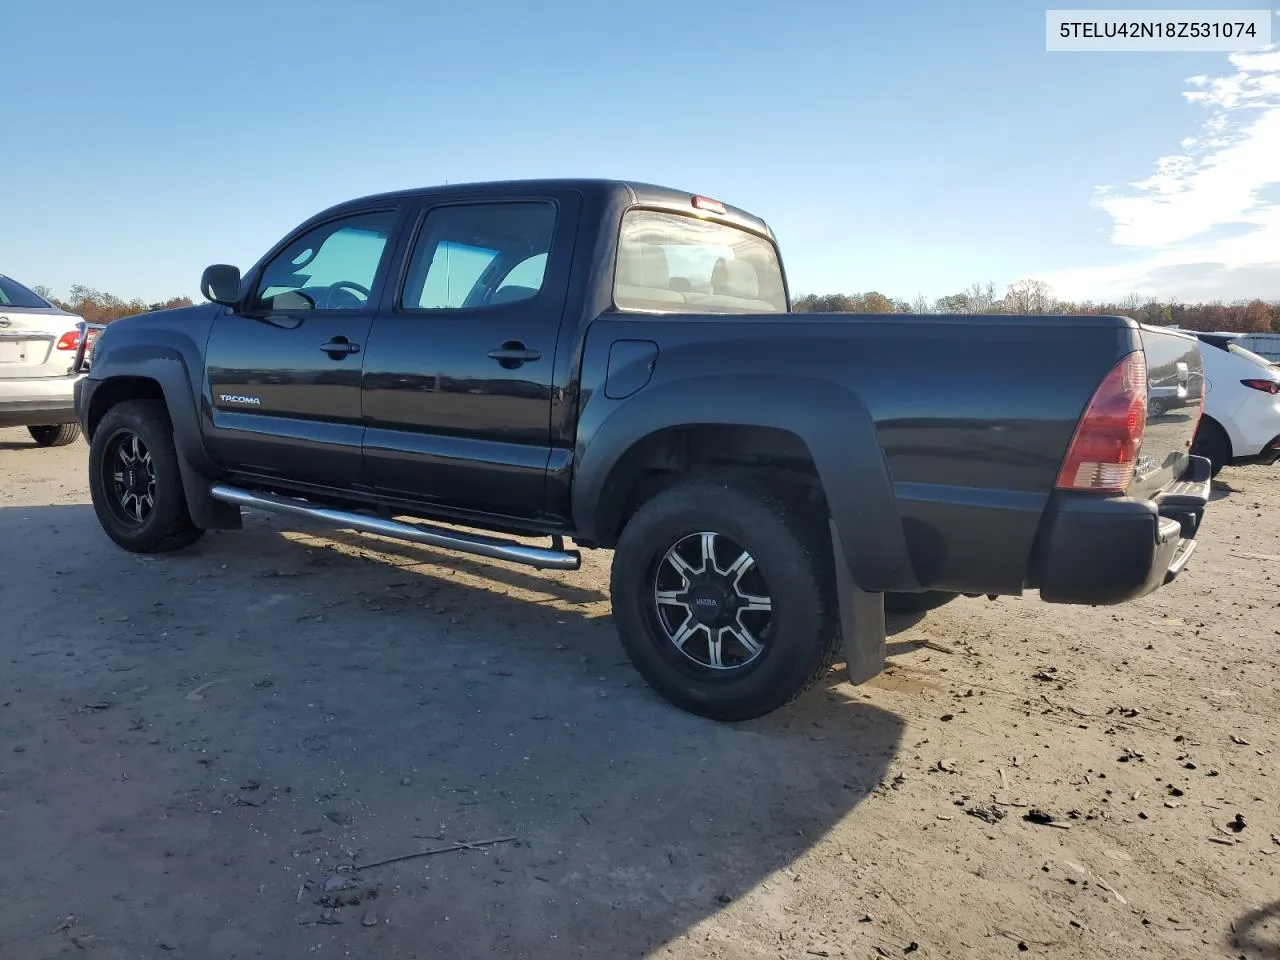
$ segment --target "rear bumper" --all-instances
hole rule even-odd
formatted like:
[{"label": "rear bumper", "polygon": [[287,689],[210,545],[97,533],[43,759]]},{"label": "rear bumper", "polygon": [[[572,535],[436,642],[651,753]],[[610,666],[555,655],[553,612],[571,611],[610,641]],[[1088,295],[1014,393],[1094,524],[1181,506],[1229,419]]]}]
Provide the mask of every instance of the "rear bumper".
[{"label": "rear bumper", "polygon": [[1035,552],[1031,586],[1038,587],[1043,600],[1055,603],[1102,605],[1122,603],[1145,595],[1174,579],[1185,567],[1196,547],[1196,536],[1211,490],[1211,469],[1208,459],[1192,456],[1185,477],[1153,501],[1130,498],[1106,498],[1058,494],[1048,507]]},{"label": "rear bumper", "polygon": [[78,377],[59,377],[53,378],[10,380],[0,380],[0,427],[56,425],[75,422],[74,390]]},{"label": "rear bumper", "polygon": [[1251,465],[1258,464],[1270,466],[1280,460],[1280,435],[1278,435],[1264,445],[1258,454],[1236,458],[1231,461],[1233,465]]}]

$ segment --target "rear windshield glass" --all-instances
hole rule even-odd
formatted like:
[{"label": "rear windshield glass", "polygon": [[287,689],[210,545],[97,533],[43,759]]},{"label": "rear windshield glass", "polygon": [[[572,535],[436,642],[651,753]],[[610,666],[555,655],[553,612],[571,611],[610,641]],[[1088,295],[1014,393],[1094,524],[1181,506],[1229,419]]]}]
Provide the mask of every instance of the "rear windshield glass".
[{"label": "rear windshield glass", "polygon": [[781,268],[775,247],[767,240],[735,227],[684,215],[637,209],[627,212],[622,220],[615,284],[615,302],[619,309],[702,313],[787,312],[787,306]]},{"label": "rear windshield glass", "polygon": [[51,305],[33,292],[7,277],[0,275],[0,306],[8,306],[30,308],[46,308]]}]

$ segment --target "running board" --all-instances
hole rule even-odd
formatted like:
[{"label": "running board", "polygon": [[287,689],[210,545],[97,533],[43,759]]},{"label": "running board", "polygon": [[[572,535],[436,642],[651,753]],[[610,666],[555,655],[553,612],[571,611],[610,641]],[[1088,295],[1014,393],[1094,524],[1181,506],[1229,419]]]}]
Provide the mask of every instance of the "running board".
[{"label": "running board", "polygon": [[336,526],[355,529],[363,532],[494,559],[524,564],[541,569],[578,570],[582,559],[579,552],[526,546],[512,541],[455,531],[426,524],[407,523],[339,510],[313,506],[303,500],[248,490],[220,483],[212,486],[210,493],[215,500],[235,505],[306,517]]}]

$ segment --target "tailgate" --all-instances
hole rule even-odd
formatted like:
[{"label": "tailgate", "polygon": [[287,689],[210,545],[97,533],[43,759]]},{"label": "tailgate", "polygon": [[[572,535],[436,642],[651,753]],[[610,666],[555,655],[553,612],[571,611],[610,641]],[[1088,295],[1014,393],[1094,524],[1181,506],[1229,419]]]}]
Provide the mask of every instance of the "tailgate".
[{"label": "tailgate", "polygon": [[1148,381],[1148,401],[1147,424],[1134,478],[1128,491],[1131,496],[1149,499],[1176,483],[1186,472],[1190,448],[1202,410],[1204,385],[1203,369],[1198,340],[1186,334],[1143,326],[1140,330],[1146,358]]}]

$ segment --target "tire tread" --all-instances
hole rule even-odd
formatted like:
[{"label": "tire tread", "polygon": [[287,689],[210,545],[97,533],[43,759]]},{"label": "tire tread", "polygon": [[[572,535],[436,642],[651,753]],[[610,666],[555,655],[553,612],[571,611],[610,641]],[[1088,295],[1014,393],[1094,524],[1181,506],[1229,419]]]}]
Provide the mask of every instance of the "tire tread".
[{"label": "tire tread", "polygon": [[[749,474],[727,472],[723,474],[707,474],[670,484],[639,507],[630,519],[618,543],[610,584],[614,598],[627,594],[619,579],[632,563],[618,563],[617,554],[629,550],[644,550],[641,544],[632,542],[668,514],[713,502],[718,510],[762,509],[775,516],[804,556],[805,580],[812,585],[813,595],[810,599],[817,605],[822,641],[801,680],[770,695],[764,692],[751,704],[706,702],[695,706],[673,700],[678,706],[715,719],[736,721],[750,719],[773,712],[803,695],[825,677],[838,659],[842,645],[835,599],[835,584],[824,510],[806,501],[800,492],[774,480]],[[661,677],[655,681],[655,670],[633,654],[630,644],[623,640],[629,657],[651,686],[668,698]],[[615,610],[615,622],[622,619]]]},{"label": "tire tread", "polygon": [[[164,401],[155,399],[138,399],[125,401],[108,409],[99,424],[90,452],[90,484],[95,510],[105,531],[118,545],[131,552],[142,554],[171,552],[190,546],[202,537],[205,531],[193,523],[187,505],[172,435],[172,425]],[[97,462],[106,439],[118,424],[140,431],[150,426],[161,435],[146,441],[154,459],[166,461],[158,465],[163,476],[169,477],[170,495],[165,499],[167,516],[155,516],[154,527],[145,528],[139,536],[130,537],[120,529],[108,507],[99,502],[103,492],[97,477]]]}]

